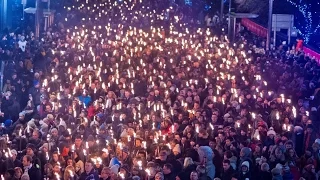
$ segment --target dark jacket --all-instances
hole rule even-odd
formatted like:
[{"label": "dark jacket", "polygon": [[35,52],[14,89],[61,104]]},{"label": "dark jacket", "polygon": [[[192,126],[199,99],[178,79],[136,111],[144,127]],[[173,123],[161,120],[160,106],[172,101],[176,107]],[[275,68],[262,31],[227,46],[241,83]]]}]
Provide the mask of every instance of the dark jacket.
[{"label": "dark jacket", "polygon": [[165,174],[164,176],[164,180],[175,180],[176,178],[175,179],[176,175],[175,174],[171,172],[170,174]]},{"label": "dark jacket", "polygon": [[86,172],[83,172],[80,176],[79,180],[99,180],[99,176],[95,170],[94,169],[92,170],[91,171],[88,175]]},{"label": "dark jacket", "polygon": [[28,174],[30,178],[30,179],[35,180],[41,180],[41,171],[40,169],[35,167],[36,166],[31,165],[33,166],[28,170]]},{"label": "dark jacket", "polygon": [[219,179],[224,180],[229,180],[233,179],[231,178],[235,176],[236,172],[230,165],[230,168],[226,171],[223,170],[222,174],[221,172],[221,178]]},{"label": "dark jacket", "polygon": [[272,175],[271,172],[265,171],[260,171],[259,173],[258,171],[257,179],[262,180],[267,180],[272,179]]},{"label": "dark jacket", "polygon": [[197,166],[195,164],[191,164],[193,165],[190,165],[186,167],[182,170],[183,176],[183,178],[187,179],[190,178],[190,175],[192,171],[195,171]]}]

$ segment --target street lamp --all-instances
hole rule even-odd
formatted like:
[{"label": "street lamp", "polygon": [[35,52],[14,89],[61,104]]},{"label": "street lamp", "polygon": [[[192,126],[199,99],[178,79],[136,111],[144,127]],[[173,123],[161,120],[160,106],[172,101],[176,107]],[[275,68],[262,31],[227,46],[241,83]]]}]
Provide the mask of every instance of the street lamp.
[{"label": "street lamp", "polygon": [[[273,0],[269,0],[269,9],[268,22],[268,26],[267,39],[266,46],[266,50],[270,50],[271,37],[272,27],[272,22],[273,6]],[[275,44],[274,45],[275,47]]]},{"label": "street lamp", "polygon": [[229,0],[229,7],[228,11],[229,15],[228,22],[228,37],[231,38],[231,12],[232,4],[232,0]]}]

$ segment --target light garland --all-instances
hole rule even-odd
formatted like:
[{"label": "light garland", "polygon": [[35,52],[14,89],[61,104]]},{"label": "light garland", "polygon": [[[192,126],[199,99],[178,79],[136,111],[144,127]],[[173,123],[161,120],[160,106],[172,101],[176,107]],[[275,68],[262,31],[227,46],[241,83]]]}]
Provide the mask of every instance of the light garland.
[{"label": "light garland", "polygon": [[[303,15],[305,22],[305,26],[304,26],[301,28],[299,28],[295,27],[300,35],[302,35],[303,38],[306,44],[310,41],[310,39],[311,35],[317,32],[320,27],[320,24],[318,24],[316,28],[313,29],[312,26],[313,22],[312,19],[311,6],[306,4],[299,4],[296,3],[291,0],[287,0],[290,4],[298,8],[300,13]],[[301,1],[299,2],[301,3]]]}]

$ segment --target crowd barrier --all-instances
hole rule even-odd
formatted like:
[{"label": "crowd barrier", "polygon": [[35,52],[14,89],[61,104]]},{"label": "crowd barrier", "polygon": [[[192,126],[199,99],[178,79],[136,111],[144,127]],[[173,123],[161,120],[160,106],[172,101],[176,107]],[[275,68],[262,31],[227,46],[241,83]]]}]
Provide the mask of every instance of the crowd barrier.
[{"label": "crowd barrier", "polygon": [[[254,22],[249,19],[245,19],[245,18],[241,20],[241,24],[245,27],[251,32],[256,35],[265,38],[267,38],[267,34],[268,32],[267,28],[264,27]],[[320,66],[320,54],[314,50],[313,50],[307,46],[304,46],[303,50],[305,54],[311,58],[314,58],[318,63]]]}]

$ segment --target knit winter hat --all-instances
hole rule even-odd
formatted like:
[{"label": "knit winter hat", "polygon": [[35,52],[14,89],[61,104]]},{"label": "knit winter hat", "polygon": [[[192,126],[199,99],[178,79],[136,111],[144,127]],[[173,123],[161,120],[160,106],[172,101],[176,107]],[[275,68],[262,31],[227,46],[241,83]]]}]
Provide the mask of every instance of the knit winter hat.
[{"label": "knit winter hat", "polygon": [[274,131],[273,127],[270,127],[267,133],[267,136],[272,135],[276,136],[276,132]]},{"label": "knit winter hat", "polygon": [[250,155],[251,151],[251,149],[247,147],[244,147],[240,150],[244,153],[244,157],[248,157]]},{"label": "knit winter hat", "polygon": [[264,171],[269,171],[270,168],[268,163],[262,163],[261,166],[261,170]]}]

